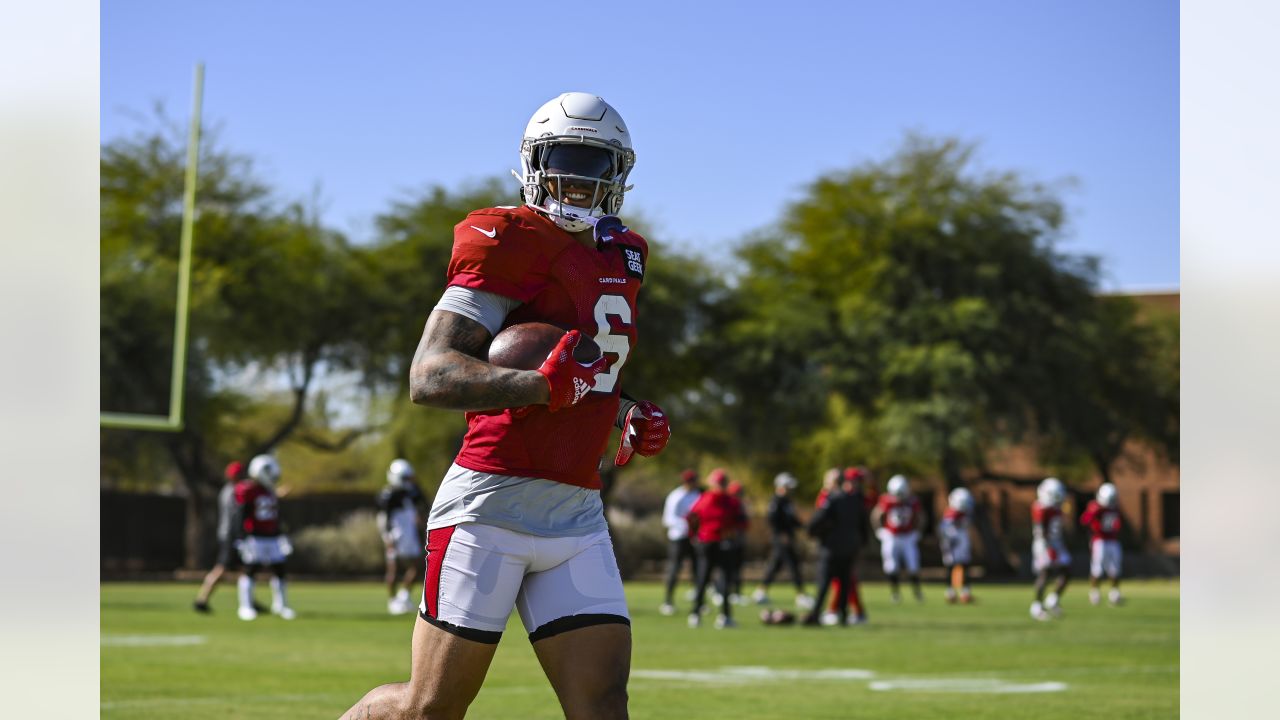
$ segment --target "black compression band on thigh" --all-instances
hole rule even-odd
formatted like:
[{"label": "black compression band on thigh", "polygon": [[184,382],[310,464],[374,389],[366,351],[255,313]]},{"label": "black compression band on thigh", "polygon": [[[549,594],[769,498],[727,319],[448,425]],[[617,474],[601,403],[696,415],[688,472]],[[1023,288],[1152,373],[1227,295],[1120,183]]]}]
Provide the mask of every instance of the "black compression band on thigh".
[{"label": "black compression band on thigh", "polygon": [[487,631],[463,627],[430,616],[424,611],[420,611],[419,616],[428,623],[444,631],[467,640],[487,644],[498,644],[503,633],[496,631]]},{"label": "black compression band on thigh", "polygon": [[531,643],[569,631],[591,626],[607,624],[621,624],[630,626],[630,621],[628,617],[612,614],[581,614],[562,617],[544,624],[528,635]]}]

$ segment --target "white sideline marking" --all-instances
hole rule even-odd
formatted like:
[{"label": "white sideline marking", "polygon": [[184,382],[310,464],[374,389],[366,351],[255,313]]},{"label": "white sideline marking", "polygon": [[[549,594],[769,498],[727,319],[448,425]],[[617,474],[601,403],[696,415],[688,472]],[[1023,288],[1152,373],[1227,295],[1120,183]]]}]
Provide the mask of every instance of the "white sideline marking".
[{"label": "white sideline marking", "polygon": [[304,701],[338,699],[339,697],[332,694],[312,694],[240,695],[233,695],[213,697],[180,697],[146,698],[100,702],[100,708],[105,710],[152,707],[174,705],[180,706],[197,705],[230,705],[239,707],[246,703],[283,703]]},{"label": "white sideline marking", "polygon": [[1062,682],[1014,683],[998,679],[931,678],[914,678],[910,679],[880,680],[870,682],[869,688],[874,691],[888,691],[899,690],[915,692],[1003,694],[1060,692],[1067,689],[1067,684]]},{"label": "white sideline marking", "polygon": [[860,669],[826,669],[812,670],[778,669],[761,666],[727,666],[713,670],[633,670],[631,674],[633,678],[672,680],[718,684],[742,684],[763,681],[820,680],[834,681],[847,680],[867,680],[875,676],[872,671]]},{"label": "white sideline marking", "polygon": [[103,635],[101,639],[101,646],[140,647],[163,647],[186,646],[203,644],[207,641],[207,637],[202,635]]}]

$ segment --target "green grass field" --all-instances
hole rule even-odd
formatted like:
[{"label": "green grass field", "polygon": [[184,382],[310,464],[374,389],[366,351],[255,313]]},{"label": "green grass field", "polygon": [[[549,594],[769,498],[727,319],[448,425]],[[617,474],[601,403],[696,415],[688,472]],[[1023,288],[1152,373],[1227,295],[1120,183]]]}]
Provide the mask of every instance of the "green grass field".
[{"label": "green grass field", "polygon": [[[684,615],[659,616],[660,588],[648,582],[627,585],[633,616],[634,650],[630,693],[632,718],[726,719],[915,718],[1174,718],[1179,712],[1179,590],[1176,580],[1126,583],[1127,605],[1117,608],[1088,606],[1084,582],[1077,581],[1065,597],[1066,618],[1039,624],[1028,618],[1029,586],[976,586],[977,605],[946,606],[939,586],[928,588],[925,604],[890,605],[885,585],[865,585],[872,624],[848,628],[769,627],[758,623],[756,606],[738,608],[739,629],[687,628]],[[235,618],[233,585],[223,585],[214,596],[215,615],[199,616],[189,608],[195,585],[108,583],[101,586],[101,718],[335,718],[373,685],[406,679],[413,615],[388,617],[383,592],[376,584],[293,583],[289,592],[299,618],[289,623],[269,615],[249,624]],[[469,718],[562,718],[515,615]],[[790,603],[793,596],[780,590],[773,600]]]}]

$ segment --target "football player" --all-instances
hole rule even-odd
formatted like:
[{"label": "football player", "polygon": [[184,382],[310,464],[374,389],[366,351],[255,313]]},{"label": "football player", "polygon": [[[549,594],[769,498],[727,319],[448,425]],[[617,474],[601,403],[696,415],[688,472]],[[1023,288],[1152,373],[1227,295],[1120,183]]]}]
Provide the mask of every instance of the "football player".
[{"label": "football player", "polygon": [[239,538],[237,545],[244,569],[238,581],[239,599],[238,617],[245,621],[254,620],[258,615],[253,599],[254,575],[261,570],[271,571],[270,586],[273,598],[271,612],[287,620],[294,619],[295,613],[287,603],[285,561],[292,552],[291,544],[280,528],[277,496],[275,488],[281,476],[280,466],[274,457],[263,454],[253,457],[248,468],[248,478],[235,485],[236,518],[232,527],[237,530]]},{"label": "football player", "polygon": [[[1038,620],[1047,620],[1054,616],[1062,616],[1061,597],[1068,585],[1071,556],[1067,550],[1064,537],[1062,504],[1065,500],[1066,490],[1062,482],[1056,478],[1050,477],[1042,481],[1037,489],[1037,499],[1032,503],[1033,539],[1033,568],[1037,575],[1035,583],[1035,597],[1030,609],[1031,618]],[[1051,577],[1056,578],[1054,589],[1046,598],[1045,591]]]},{"label": "football player", "polygon": [[745,508],[740,500],[728,490],[729,478],[724,470],[716,468],[707,477],[708,491],[701,494],[686,516],[690,531],[696,539],[698,579],[693,608],[688,618],[689,627],[700,627],[704,599],[712,574],[716,573],[722,590],[716,595],[721,611],[715,622],[715,628],[720,629],[738,627],[731,614],[732,605],[728,593],[735,572],[741,537],[748,524]]},{"label": "football player", "polygon": [[417,575],[417,568],[424,550],[423,539],[419,519],[419,507],[427,508],[426,499],[414,481],[416,476],[410,463],[404,459],[395,459],[387,470],[387,484],[377,496],[378,524],[384,545],[386,566],[385,579],[388,589],[388,613],[395,615],[409,613],[413,607],[410,597]]},{"label": "football player", "polygon": [[1110,483],[1103,483],[1098,490],[1095,499],[1088,504],[1080,519],[1081,526],[1089,528],[1091,533],[1090,548],[1090,585],[1089,598],[1092,605],[1099,605],[1101,599],[1100,582],[1104,573],[1111,581],[1111,588],[1108,593],[1108,600],[1112,606],[1121,604],[1120,582],[1122,553],[1119,537],[1122,521],[1120,512],[1117,506],[1116,487]]},{"label": "football player", "polygon": [[[410,681],[385,685],[368,692],[344,717],[462,717],[481,687],[512,608],[518,610],[534,650],[567,718],[626,718],[631,642],[629,613],[600,498],[600,465],[613,427],[623,430],[623,443],[612,458],[616,465],[662,451],[671,433],[664,412],[652,402],[635,400],[623,393],[622,374],[637,341],[637,296],[646,273],[648,242],[617,219],[636,158],[626,123],[615,109],[596,95],[571,91],[542,105],[528,122],[520,146],[522,206],[477,209],[456,225],[445,293],[429,316],[410,370],[410,392],[414,403],[466,412],[467,430],[462,446],[441,483],[428,518],[426,576],[414,636]],[[496,367],[485,360],[489,340],[506,326],[537,321],[569,329],[537,370]],[[571,354],[583,334],[596,340],[604,356],[584,365]]]},{"label": "football player", "polygon": [[946,602],[951,603],[959,602],[967,604],[973,601],[967,579],[967,567],[971,560],[971,550],[969,532],[969,519],[973,506],[973,495],[965,488],[956,488],[948,495],[948,507],[939,523],[938,532],[944,566],[946,567],[950,583],[946,590]]},{"label": "football player", "polygon": [[790,472],[783,472],[774,477],[775,493],[768,507],[766,518],[771,531],[772,548],[769,563],[761,583],[753,593],[753,599],[758,604],[769,604],[768,588],[785,564],[789,569],[796,591],[796,602],[799,607],[806,609],[812,608],[812,600],[805,594],[802,576],[796,552],[796,533],[803,525],[796,513],[790,494],[799,483]]},{"label": "football player", "polygon": [[245,477],[245,464],[239,461],[233,461],[226,466],[224,473],[225,482],[218,495],[218,514],[216,533],[219,548],[215,564],[206,576],[196,598],[193,602],[194,609],[201,613],[210,613],[209,599],[218,582],[227,569],[234,569],[238,561],[238,556],[234,553],[232,525],[235,514],[235,485]]},{"label": "football player", "polygon": [[881,496],[872,514],[872,522],[881,545],[883,569],[890,582],[892,602],[900,602],[899,573],[905,572],[910,580],[915,598],[919,603],[923,601],[919,572],[918,527],[922,513],[920,501],[911,491],[908,479],[902,475],[895,475],[888,481],[885,494]]}]

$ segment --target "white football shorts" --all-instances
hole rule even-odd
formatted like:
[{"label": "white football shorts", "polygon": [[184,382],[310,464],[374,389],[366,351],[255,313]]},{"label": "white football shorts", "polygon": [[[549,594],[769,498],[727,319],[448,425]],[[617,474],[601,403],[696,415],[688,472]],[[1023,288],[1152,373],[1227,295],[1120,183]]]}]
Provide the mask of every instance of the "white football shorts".
[{"label": "white football shorts", "polygon": [[913,532],[898,535],[885,530],[880,534],[883,569],[886,574],[894,574],[904,569],[910,574],[918,574],[920,566],[918,546],[918,532]]},{"label": "white football shorts", "polygon": [[1049,545],[1042,540],[1034,540],[1033,545],[1033,568],[1036,573],[1052,567],[1068,567],[1072,561],[1072,557],[1065,547],[1060,546],[1054,547],[1055,555],[1051,560],[1049,549]]},{"label": "white football shorts", "polygon": [[429,530],[426,575],[419,615],[428,622],[455,635],[479,642],[498,643],[513,607],[518,611],[532,642],[571,630],[598,624],[630,623],[621,577],[607,528],[583,536],[541,537],[475,522]]},{"label": "white football shorts", "polygon": [[949,540],[944,538],[941,543],[943,565],[950,566],[960,564],[966,565],[972,562],[971,542],[967,531],[959,534]]},{"label": "white football shorts", "polygon": [[1091,541],[1090,573],[1092,577],[1102,577],[1105,573],[1106,577],[1115,578],[1121,576],[1122,560],[1122,550],[1119,540],[1106,540],[1098,538]]},{"label": "white football shorts", "polygon": [[286,559],[292,552],[292,547],[287,537],[283,535],[271,537],[249,535],[241,540],[237,544],[241,560],[244,565],[274,565],[284,563]]}]

